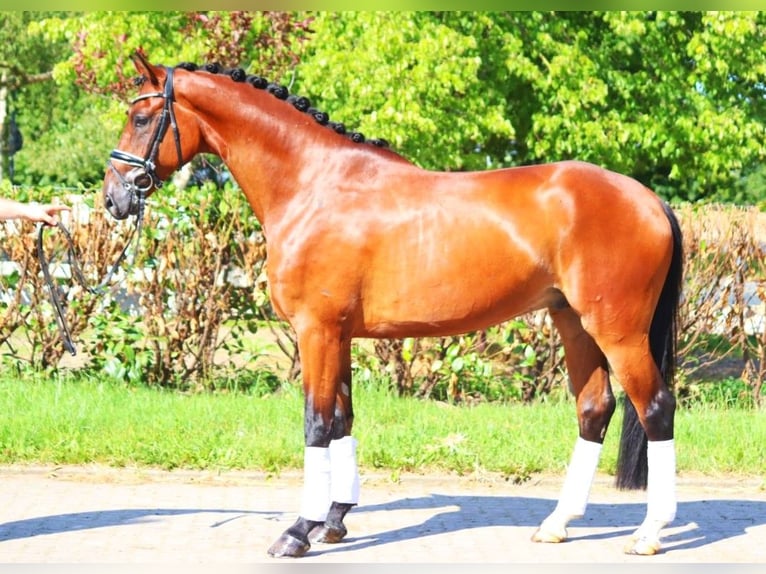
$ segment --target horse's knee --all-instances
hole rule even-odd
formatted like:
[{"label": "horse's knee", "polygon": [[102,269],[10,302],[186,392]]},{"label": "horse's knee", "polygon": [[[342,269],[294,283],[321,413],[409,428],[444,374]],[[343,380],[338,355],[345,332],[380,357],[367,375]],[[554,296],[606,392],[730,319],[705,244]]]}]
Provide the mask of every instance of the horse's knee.
[{"label": "horse's knee", "polygon": [[305,411],[304,430],[305,442],[305,446],[310,447],[318,447],[327,448],[333,437],[333,418],[328,419],[307,404]]},{"label": "horse's knee", "polygon": [[627,397],[634,407],[637,418],[649,441],[663,441],[673,438],[673,422],[676,404],[672,391],[666,384],[657,365],[651,356],[649,348],[644,344],[608,345],[606,354],[616,377],[625,391]]},{"label": "horse's knee", "polygon": [[310,399],[306,401],[304,423],[305,446],[328,447],[331,441],[339,439],[350,434],[352,416],[338,405],[330,412],[325,408],[320,408]]},{"label": "horse's knee", "polygon": [[337,440],[342,438],[351,434],[353,419],[353,410],[349,399],[348,404],[337,403],[334,413],[332,427],[332,439]]}]

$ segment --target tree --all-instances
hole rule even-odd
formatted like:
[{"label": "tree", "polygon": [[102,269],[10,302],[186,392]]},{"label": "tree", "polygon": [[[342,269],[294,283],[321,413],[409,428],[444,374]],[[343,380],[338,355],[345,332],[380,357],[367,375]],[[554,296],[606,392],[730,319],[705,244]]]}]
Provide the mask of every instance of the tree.
[{"label": "tree", "polygon": [[174,65],[181,62],[216,62],[225,66],[258,69],[281,75],[297,62],[299,41],[308,33],[309,19],[299,13],[281,12],[214,11],[196,12],[100,12],[87,12],[78,18],[48,18],[32,28],[36,33],[55,40],[67,38],[72,46],[72,56],[58,64],[54,71],[57,81],[74,83],[91,93],[105,94],[124,104],[124,99],[134,88],[131,82],[135,72],[130,57],[138,49],[144,50],[153,62]]},{"label": "tree", "polygon": [[[762,79],[766,76],[766,14],[758,12],[207,12],[90,12],[71,17],[45,18],[30,30],[53,42],[69,41],[73,55],[53,68],[60,89],[83,89],[101,95],[99,100],[76,99],[88,103],[82,120],[99,124],[82,128],[114,141],[123,120],[125,94],[132,90],[129,54],[142,46],[153,60],[166,63],[220,61],[289,85],[353,129],[389,140],[395,149],[422,166],[434,169],[481,169],[571,159],[585,160],[634,176],[669,199],[704,200],[758,200],[741,189],[761,189],[736,183],[755,171],[766,155],[766,87]],[[60,148],[77,148],[59,132]],[[90,149],[100,162],[108,151]]]},{"label": "tree", "polygon": [[752,12],[538,12],[350,13],[319,13],[313,27],[316,31],[298,73],[299,86],[308,94],[322,94],[322,104],[335,115],[394,142],[394,147],[424,167],[439,169],[470,169],[574,159],[587,160],[636,177],[666,197],[692,200],[726,198],[728,191],[766,156],[764,127],[765,15]]},{"label": "tree", "polygon": [[763,16],[756,13],[732,12],[595,12],[537,15],[534,33],[523,32],[524,57],[509,60],[509,69],[519,82],[528,82],[536,102],[526,139],[531,160],[542,158],[557,159],[571,157],[589,160],[631,174],[666,196],[687,199],[717,198],[765,155],[763,118],[764,89]]},{"label": "tree", "polygon": [[[17,110],[23,107],[23,91],[31,86],[43,82],[52,83],[51,65],[58,48],[29,37],[26,33],[28,23],[39,16],[40,12],[0,12],[0,130],[2,134],[2,145],[0,145],[0,181],[8,176],[12,156],[22,148],[23,136],[16,118]],[[24,123],[28,117],[23,117],[19,122]]]},{"label": "tree", "polygon": [[[507,99],[498,82],[484,82],[481,76],[485,69],[481,55],[485,48],[480,37],[464,33],[449,25],[449,18],[426,12],[344,12],[319,14],[313,25],[315,33],[297,75],[297,84],[306,95],[321,95],[321,104],[332,117],[370,136],[386,138],[395,149],[424,167],[447,169],[485,169],[489,161],[501,163],[514,135],[513,126],[507,114]],[[474,16],[478,21],[490,18],[482,13]]]},{"label": "tree", "polygon": [[[46,150],[69,154],[69,162],[54,161],[48,154],[40,154],[37,165],[32,158],[24,167],[33,172],[40,171],[41,163],[56,166],[66,183],[94,184],[103,178],[103,166],[122,129],[126,102],[135,90],[132,79],[136,72],[129,56],[140,47],[156,62],[172,65],[185,61],[200,63],[215,61],[227,66],[262,69],[277,75],[285,74],[297,61],[301,40],[308,32],[309,21],[298,13],[229,11],[225,12],[113,12],[97,11],[74,15],[55,13],[31,23],[29,30],[33,37],[54,44],[64,42],[69,48],[66,57],[61,57],[53,68],[53,75],[60,90],[66,90],[73,98],[61,107],[60,113],[79,112],[80,121],[76,124],[61,122],[49,137],[50,145]],[[61,173],[62,164],[69,170]]]}]

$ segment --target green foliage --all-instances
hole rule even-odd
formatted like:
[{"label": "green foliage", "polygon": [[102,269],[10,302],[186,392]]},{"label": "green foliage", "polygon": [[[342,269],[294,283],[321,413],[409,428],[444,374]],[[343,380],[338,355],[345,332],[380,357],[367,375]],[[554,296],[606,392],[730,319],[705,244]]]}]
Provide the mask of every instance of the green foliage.
[{"label": "green foliage", "polygon": [[[241,192],[228,184],[220,190],[210,183],[199,187],[189,187],[181,193],[169,186],[161,191],[161,200],[151,202],[145,217],[144,232],[136,259],[133,278],[127,282],[129,290],[137,295],[140,316],[104,325],[107,334],[117,328],[117,336],[95,337],[98,347],[93,354],[102,365],[95,364],[96,370],[107,369],[117,378],[182,389],[201,388],[212,383],[215,364],[215,353],[220,347],[231,353],[243,350],[241,339],[258,330],[255,318],[258,307],[254,300],[252,286],[260,266],[252,263],[251,249],[260,252],[252,238],[260,229]],[[230,280],[236,269],[247,279],[245,285],[235,286]],[[221,328],[230,320],[232,325],[221,344]],[[232,295],[239,290],[236,306]]]},{"label": "green foliage", "polygon": [[25,150],[18,155],[17,172],[25,183],[55,182],[66,185],[99,181],[110,140],[113,147],[134,72],[128,56],[142,47],[154,62],[169,64],[215,60],[267,76],[309,96],[334,118],[370,136],[387,138],[399,152],[425,167],[435,169],[480,169],[574,158],[593,162],[637,178],[668,199],[763,202],[763,189],[753,178],[766,154],[764,70],[766,62],[763,51],[766,17],[759,12],[293,12],[96,12],[4,13],[4,32],[15,40],[2,43],[8,59],[16,58],[32,71],[53,71],[57,87],[33,85],[18,94],[19,122],[26,137]]},{"label": "green foliage", "polygon": [[547,311],[537,311],[483,330],[458,336],[437,338],[408,338],[401,340],[379,340],[374,343],[372,352],[366,347],[360,345],[354,348],[354,379],[366,384],[375,379],[375,373],[385,372],[390,379],[390,384],[400,395],[427,398],[458,404],[475,404],[481,402],[533,402],[541,398],[562,394],[566,389],[567,377],[563,367],[563,350],[557,332],[551,328]]},{"label": "green foliage", "polygon": [[28,26],[35,30],[44,19],[55,17],[68,22],[77,22],[76,13],[40,12],[19,12],[1,14],[2,35],[13,35],[13,40],[2,41],[0,51],[0,68],[7,66],[10,89],[9,110],[17,113],[16,121],[24,139],[23,147],[14,157],[16,183],[31,185],[62,185],[75,188],[82,184],[90,185],[103,178],[103,166],[109,150],[119,135],[117,123],[108,124],[103,115],[104,100],[87,94],[69,82],[55,82],[51,74],[55,65],[69,56],[71,52],[66,38],[55,39],[28,32]]},{"label": "green foliage", "polygon": [[[13,90],[21,88],[37,81],[35,76],[49,72],[52,65],[66,57],[67,43],[61,39],[55,40],[48,38],[42,38],[28,33],[27,28],[42,19],[50,16],[63,17],[72,13],[60,12],[16,11],[1,11],[0,16],[0,70],[7,72],[6,85]],[[48,88],[53,88],[49,83]]]},{"label": "green foliage", "polygon": [[766,166],[758,165],[737,181],[736,185],[730,188],[724,188],[719,194],[722,201],[743,205],[756,205],[762,212],[766,212]]},{"label": "green foliage", "polygon": [[[93,187],[100,184],[104,175],[104,167],[110,151],[116,144],[122,126],[100,111],[101,100],[81,93],[75,101],[84,108],[78,113],[67,107],[71,101],[70,96],[62,95],[56,99],[58,105],[51,107],[46,121],[36,125],[31,123],[22,126],[26,137],[24,149],[16,155],[16,173],[15,182],[22,185],[39,186]],[[34,101],[40,99],[39,95],[30,95],[27,101],[32,105],[37,105]]]},{"label": "green foliage", "polygon": [[[18,111],[17,122],[24,138],[24,147],[15,157],[15,182],[28,185],[90,186],[101,182],[109,152],[115,145],[124,122],[125,100],[134,88],[132,81],[135,71],[129,57],[137,48],[145,48],[153,60],[171,65],[184,61],[222,61],[229,65],[239,65],[233,58],[242,58],[242,66],[251,61],[253,66],[282,74],[298,59],[292,44],[305,34],[305,24],[292,13],[278,12],[101,12],[4,12],[0,17],[0,69],[10,69],[13,109]],[[28,79],[32,75],[50,77],[45,81]]]},{"label": "green foliage", "polygon": [[202,49],[198,38],[193,37],[185,42],[185,33],[189,20],[188,12],[119,12],[95,11],[82,13],[75,18],[53,16],[32,24],[29,33],[56,42],[64,40],[70,44],[72,50],[66,59],[59,61],[54,69],[54,75],[58,83],[66,85],[78,84],[92,92],[118,98],[124,97],[130,88],[130,80],[134,75],[134,69],[129,56],[139,48],[147,49],[158,62],[178,62],[199,57]]},{"label": "green foliage", "polygon": [[94,334],[93,342],[88,348],[89,364],[86,370],[99,374],[108,380],[123,382],[133,385],[145,385],[149,383],[145,374],[150,368],[152,362],[156,360],[155,353],[144,345],[145,335],[141,326],[140,316],[124,312],[115,300],[111,300],[108,305],[89,318],[89,326]]},{"label": "green foliage", "polygon": [[551,15],[529,14],[520,34],[523,40],[523,53],[509,56],[508,65],[511,77],[529,85],[529,97],[534,103],[529,131],[523,135],[529,155],[525,161],[575,158],[590,161],[636,177],[670,199],[714,199],[721,190],[733,186],[747,166],[761,161],[765,154],[763,122],[764,89],[758,73],[766,64],[758,47],[763,44],[763,16],[755,13],[579,12]]},{"label": "green foliage", "polygon": [[[2,56],[14,62],[13,73],[53,71],[56,81],[18,87],[14,101],[26,143],[16,159],[17,176],[24,184],[98,185],[109,148],[116,144],[133,73],[129,53],[142,46],[154,62],[219,60],[287,83],[354,129],[392,141],[393,147],[425,167],[436,169],[479,169],[573,158],[588,160],[637,177],[669,198],[763,203],[764,111],[764,14],[753,12],[360,12],[326,13],[178,12],[93,12],[83,13],[3,13]],[[188,287],[192,282],[167,271],[192,260],[206,261],[208,246],[229,261],[248,259],[247,268],[260,271],[265,255],[248,242],[260,233],[245,202],[222,201],[211,188],[193,189],[175,198],[169,185],[153,206],[158,219],[145,235],[155,249],[172,237],[174,252],[150,252],[143,264],[156,273],[167,273],[155,284],[156,330],[151,334],[111,306],[87,328],[104,335],[95,368],[123,381],[145,382],[152,367],[155,382],[167,383],[172,372],[182,381],[185,371],[174,369],[189,351],[173,315],[177,286]],[[561,386],[560,358],[543,326],[512,322],[489,332],[422,343],[408,340],[373,360],[359,352],[355,372],[368,374],[388,363],[397,389],[450,401],[477,396],[491,400],[533,399]],[[188,323],[196,329],[234,321],[222,349],[232,354],[247,355],[260,318],[269,313],[265,289],[228,291],[224,316],[212,307],[209,324],[195,315],[207,303],[201,295],[189,292]],[[53,335],[50,311],[36,315],[21,304],[27,324]],[[220,239],[207,237],[225,228],[227,220],[246,221],[246,229]],[[49,368],[60,355],[41,339],[35,348]],[[26,187],[21,199],[42,199],[56,192]],[[262,388],[278,388],[272,377],[265,377]],[[22,275],[9,275],[11,289],[19,284]],[[202,294],[210,294],[211,284],[198,281]],[[247,385],[240,377],[232,378],[234,389]],[[206,360],[216,342],[206,339]],[[69,311],[85,314],[75,301]]]},{"label": "green foliage", "polygon": [[441,22],[439,16],[426,12],[355,12],[351,13],[321,13],[312,26],[314,33],[297,76],[298,87],[305,94],[321,94],[321,105],[335,118],[371,137],[381,137],[389,140],[394,148],[424,167],[458,169],[481,169],[487,167],[486,147],[493,138],[509,142],[514,130],[506,115],[506,100],[498,86],[483,84],[480,74],[482,63],[478,39],[469,34],[464,34]]},{"label": "green foliage", "polygon": [[334,115],[393,142],[395,147],[424,167],[443,169],[482,169],[486,167],[576,159],[590,161],[636,177],[669,199],[732,199],[727,190],[766,156],[764,129],[764,15],[756,12],[606,12],[400,13],[321,13],[315,24],[316,33],[297,77],[304,92],[322,94],[323,103]]},{"label": "green foliage", "polygon": [[690,408],[697,408],[703,406],[721,408],[729,408],[733,407],[751,409],[757,407],[751,387],[740,378],[729,377],[722,380],[689,382],[683,388],[684,395],[681,400],[684,405]]},{"label": "green foliage", "polygon": [[130,58],[135,51],[142,49],[154,63],[172,65],[187,61],[201,63],[216,61],[228,66],[256,67],[272,73],[285,73],[288,64],[294,64],[297,58],[295,43],[303,37],[307,26],[298,13],[226,11],[186,12],[172,11],[150,12],[115,12],[96,11],[85,13],[77,18],[48,18],[30,27],[30,32],[56,42],[65,39],[71,43],[72,52],[68,58],[60,61],[54,69],[54,75],[61,84],[76,84],[91,93],[100,93],[122,102],[131,91],[135,70]]},{"label": "green foliage", "polygon": [[[49,15],[66,13],[36,12],[3,12],[0,16],[0,72],[3,81],[0,87],[0,104],[6,113],[14,116],[23,138],[23,147],[14,155],[15,182],[27,182],[31,176],[27,173],[26,160],[36,158],[50,150],[51,154],[39,165],[48,181],[56,181],[62,171],[62,160],[66,160],[66,153],[59,149],[53,160],[54,151],[44,141],[41,145],[40,139],[63,119],[86,109],[78,100],[79,96],[64,86],[57,86],[50,74],[54,64],[68,55],[68,47],[66,41],[52,41],[29,34],[26,27]],[[2,175],[8,178],[9,171],[6,157],[4,157]],[[68,180],[68,185],[76,185],[77,180]],[[89,132],[83,141],[93,139]]]}]

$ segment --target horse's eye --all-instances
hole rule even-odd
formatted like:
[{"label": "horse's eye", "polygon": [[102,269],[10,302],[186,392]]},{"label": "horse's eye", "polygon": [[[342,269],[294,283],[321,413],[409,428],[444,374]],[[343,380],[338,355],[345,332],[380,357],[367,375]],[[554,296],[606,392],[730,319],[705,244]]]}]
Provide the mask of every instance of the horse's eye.
[{"label": "horse's eye", "polygon": [[133,120],[133,123],[136,128],[144,127],[149,124],[150,119],[148,116],[142,115],[136,115]]}]

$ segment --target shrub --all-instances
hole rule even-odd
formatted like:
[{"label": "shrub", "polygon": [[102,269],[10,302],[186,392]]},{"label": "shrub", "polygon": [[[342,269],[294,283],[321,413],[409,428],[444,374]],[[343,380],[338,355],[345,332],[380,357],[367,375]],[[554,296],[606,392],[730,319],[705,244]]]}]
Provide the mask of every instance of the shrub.
[{"label": "shrub", "polygon": [[677,208],[685,242],[685,270],[684,299],[681,306],[679,355],[682,373],[677,390],[683,398],[686,391],[683,384],[690,379],[711,377],[717,379],[733,375],[738,376],[747,384],[756,405],[762,401],[762,386],[766,370],[766,215],[755,208],[715,205],[696,206],[686,205]]}]

